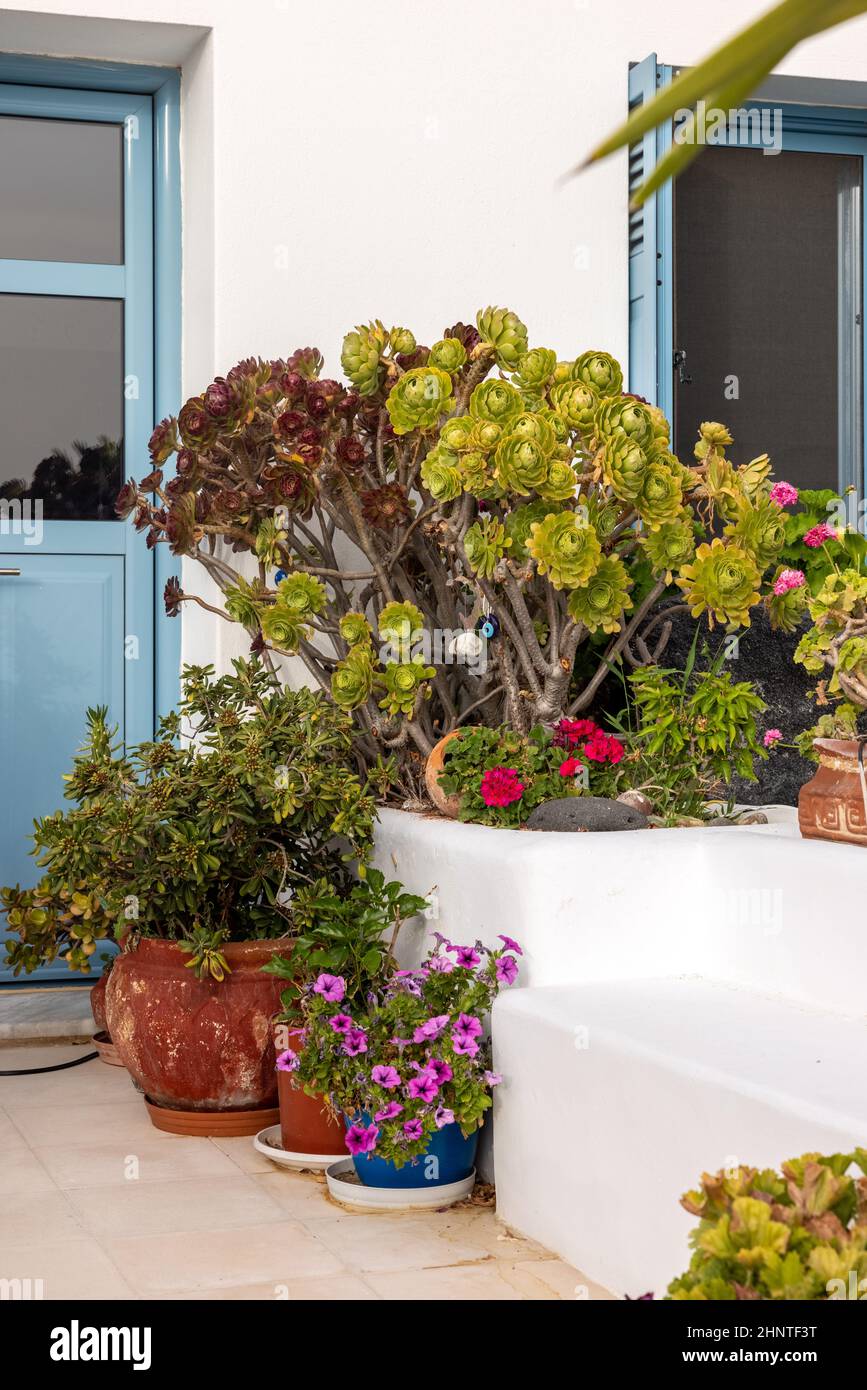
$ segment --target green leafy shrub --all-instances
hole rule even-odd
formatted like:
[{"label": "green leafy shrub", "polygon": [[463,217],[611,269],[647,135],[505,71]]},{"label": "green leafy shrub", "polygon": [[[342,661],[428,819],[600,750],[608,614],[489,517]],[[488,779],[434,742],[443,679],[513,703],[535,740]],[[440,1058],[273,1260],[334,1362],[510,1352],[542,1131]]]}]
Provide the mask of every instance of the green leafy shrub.
[{"label": "green leafy shrub", "polygon": [[[694,1251],[687,1271],[673,1280],[667,1294],[672,1300],[812,1300],[860,1298],[867,1292],[867,1193],[867,1150],[858,1148],[852,1153],[827,1156],[811,1153],[784,1163],[781,1172],[740,1166],[734,1171],[703,1175],[699,1189],[685,1193],[680,1204],[700,1221],[689,1239]],[[847,1173],[854,1163],[863,1175],[855,1178]]]},{"label": "green leafy shrub", "polygon": [[35,822],[34,854],[44,874],[35,889],[2,888],[0,898],[13,939],[7,944],[7,961],[17,975],[59,958],[87,974],[99,940],[137,934],[179,941],[191,952],[191,968],[218,978],[226,967],[219,948],[224,942],[278,936],[292,929],[294,893],[311,882],[328,878],[338,891],[350,888],[349,860],[368,855],[376,804],[372,790],[354,768],[351,719],[316,691],[281,689],[261,663],[234,662],[234,673],[214,680],[211,667],[186,667],[179,710],[162,720],[157,738],[126,752],[116,745],[103,708],[88,711],[88,739],[67,777],[67,795],[76,805]]}]

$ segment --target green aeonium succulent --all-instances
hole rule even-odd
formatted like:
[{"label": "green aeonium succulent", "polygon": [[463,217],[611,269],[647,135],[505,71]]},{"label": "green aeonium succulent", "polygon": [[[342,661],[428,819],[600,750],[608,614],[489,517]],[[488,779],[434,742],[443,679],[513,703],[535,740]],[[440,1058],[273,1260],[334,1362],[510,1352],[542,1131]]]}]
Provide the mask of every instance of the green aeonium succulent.
[{"label": "green aeonium succulent", "polygon": [[297,613],[288,605],[278,602],[262,609],[260,619],[262,634],[269,644],[284,651],[293,652],[297,650],[307,631]]},{"label": "green aeonium succulent", "polygon": [[454,375],[467,362],[467,352],[462,342],[456,338],[445,338],[433,344],[428,360],[428,365]]},{"label": "green aeonium succulent", "polygon": [[542,391],[553,377],[557,361],[555,351],[544,348],[536,348],[528,351],[519,358],[514,379],[517,386],[524,391]]},{"label": "green aeonium succulent", "polygon": [[351,647],[369,643],[372,635],[371,625],[363,613],[355,611],[350,611],[341,617],[339,624],[340,637]]},{"label": "green aeonium succulent", "polygon": [[553,511],[547,500],[537,500],[526,505],[518,507],[507,515],[505,523],[506,533],[511,542],[510,559],[522,564],[528,557],[527,543],[531,528],[534,524],[541,521]]},{"label": "green aeonium succulent", "polygon": [[531,524],[527,549],[536,562],[540,575],[548,575],[554,589],[575,589],[585,584],[598,567],[601,557],[601,546],[595,530],[573,511],[565,510],[555,514],[549,514],[541,521]]},{"label": "green aeonium succulent", "polygon": [[379,615],[378,624],[379,635],[382,640],[397,645],[406,645],[412,641],[414,635],[422,630],[424,625],[424,616],[417,606],[409,602],[394,601],[385,605]]},{"label": "green aeonium succulent", "polygon": [[372,693],[375,675],[371,654],[366,647],[358,645],[352,647],[346,657],[337,664],[331,678],[331,694],[335,702],[341,709],[350,711],[365,703]]},{"label": "green aeonium succulent", "polygon": [[532,439],[527,439],[510,433],[498,444],[495,456],[495,473],[497,481],[504,490],[522,495],[528,495],[547,480],[549,469],[549,455],[542,446]]},{"label": "green aeonium succulent", "polygon": [[640,495],[648,464],[647,455],[638,443],[622,432],[617,432],[605,441],[601,463],[603,478],[618,498],[627,501],[634,501]]},{"label": "green aeonium succulent", "polygon": [[596,411],[599,399],[597,391],[588,382],[569,379],[554,386],[549,393],[553,410],[569,427],[584,436],[589,436],[593,431]]},{"label": "green aeonium succulent", "polygon": [[506,554],[511,544],[503,524],[491,516],[484,516],[469,528],[464,538],[464,547],[468,562],[474,573],[485,579],[492,579],[498,563]]},{"label": "green aeonium succulent", "polygon": [[470,414],[475,420],[488,421],[503,428],[508,429],[513,421],[524,412],[524,402],[519,391],[509,383],[496,379],[490,379],[477,385],[471,395],[469,405]]},{"label": "green aeonium succulent", "polygon": [[322,612],[327,602],[326,590],[320,579],[315,576],[301,572],[295,572],[282,579],[277,586],[277,606],[288,609],[301,622],[307,618]]},{"label": "green aeonium succulent", "polygon": [[497,365],[506,370],[515,370],[528,349],[527,329],[515,313],[509,310],[495,307],[488,307],[477,314],[476,323],[483,344],[493,348]]},{"label": "green aeonium succulent", "polygon": [[688,513],[681,513],[673,519],[663,523],[643,537],[642,543],[654,571],[665,574],[667,583],[671,583],[673,572],[678,571],[694,559],[696,546],[694,525]]},{"label": "green aeonium succulent", "polygon": [[753,555],[760,570],[765,569],[776,562],[786,543],[786,529],[787,515],[781,507],[765,498],[752,503],[745,497],[738,501],[735,520],[724,528],[724,534]]},{"label": "green aeonium succulent", "polygon": [[645,405],[631,397],[621,395],[605,397],[600,400],[594,416],[594,423],[597,434],[603,437],[609,437],[621,432],[647,450],[655,437],[653,416]]},{"label": "green aeonium succulent", "polygon": [[625,566],[619,557],[611,555],[601,558],[597,568],[582,587],[574,590],[569,595],[568,606],[571,616],[586,627],[591,633],[600,630],[608,634],[619,631],[624,610],[633,607],[628,591],[632,586]]},{"label": "green aeonium succulent", "polygon": [[564,460],[555,458],[550,461],[547,476],[544,482],[539,484],[536,489],[542,498],[552,501],[565,501],[575,496],[578,490],[578,480],[574,468]]},{"label": "green aeonium succulent", "polygon": [[435,502],[444,503],[452,501],[461,494],[463,488],[458,456],[439,443],[428,454],[421,465],[421,481]]},{"label": "green aeonium succulent", "polygon": [[672,523],[682,511],[683,497],[679,470],[671,466],[662,459],[651,459],[647,465],[639,492],[634,503],[648,531],[656,531],[665,523]]},{"label": "green aeonium succulent", "polygon": [[622,391],[623,383],[622,371],[618,363],[610,354],[596,350],[590,350],[580,355],[573,365],[572,372],[573,378],[591,386],[602,396],[616,396]]},{"label": "green aeonium succulent", "polygon": [[451,376],[438,368],[429,366],[412,369],[401,376],[391,390],[385,403],[395,435],[403,435],[413,430],[428,431],[434,429],[442,415],[447,413],[453,404]]},{"label": "green aeonium succulent", "polygon": [[706,614],[711,627],[716,623],[750,626],[750,608],[759,602],[760,575],[752,555],[741,547],[718,537],[712,543],[699,546],[693,562],[681,568],[676,584],[683,590],[693,618]]},{"label": "green aeonium succulent", "polygon": [[345,374],[361,396],[370,396],[378,390],[384,374],[381,368],[382,357],[388,344],[388,335],[382,323],[376,321],[370,324],[359,326],[344,337],[341,358],[341,365]]},{"label": "green aeonium succulent", "polygon": [[430,697],[430,688],[427,683],[436,675],[435,668],[418,661],[390,662],[385,666],[382,681],[385,693],[379,703],[381,708],[392,716],[401,714],[409,718],[413,717],[419,692],[424,699]]}]

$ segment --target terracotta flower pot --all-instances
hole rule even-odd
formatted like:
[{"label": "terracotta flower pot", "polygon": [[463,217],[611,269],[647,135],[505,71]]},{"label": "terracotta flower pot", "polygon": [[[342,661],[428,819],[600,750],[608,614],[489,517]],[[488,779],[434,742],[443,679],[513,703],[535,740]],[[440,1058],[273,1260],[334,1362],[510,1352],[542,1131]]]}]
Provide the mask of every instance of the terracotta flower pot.
[{"label": "terracotta flower pot", "polygon": [[190,959],[174,942],[142,938],[133,950],[122,953],[115,962],[106,989],[107,1026],[121,1060],[147,1097],[161,1107],[190,1111],[232,1111],[275,1105],[277,1088],[272,1019],[279,1007],[283,981],[260,970],[273,956],[286,953],[292,946],[289,939],[233,943],[221,948],[231,970],[223,982],[199,979],[186,964]]},{"label": "terracotta flower pot", "polygon": [[105,996],[108,978],[107,974],[102,974],[90,990],[90,1005],[97,1033],[107,1033],[107,1028],[105,1002]]},{"label": "terracotta flower pot", "polygon": [[[288,1153],[301,1154],[346,1156],[344,1125],[330,1114],[323,1098],[308,1096],[295,1082],[293,1072],[277,1071],[282,1148]],[[289,1034],[289,1047],[295,1047],[293,1040],[300,1030],[291,1030]]]},{"label": "terracotta flower pot", "polygon": [[798,814],[801,833],[805,838],[818,838],[867,846],[867,745],[864,749],[864,781],[859,770],[859,743],[855,740],[838,740],[816,739],[813,745],[819,755],[819,765],[814,777],[799,791]]},{"label": "terracotta flower pot", "polygon": [[455,729],[439,740],[428,756],[425,769],[425,784],[431,800],[440,813],[450,818],[457,818],[460,810],[460,798],[458,794],[447,795],[439,784],[439,775],[443,770],[445,752],[449,743],[454,739],[460,737],[461,729]]}]

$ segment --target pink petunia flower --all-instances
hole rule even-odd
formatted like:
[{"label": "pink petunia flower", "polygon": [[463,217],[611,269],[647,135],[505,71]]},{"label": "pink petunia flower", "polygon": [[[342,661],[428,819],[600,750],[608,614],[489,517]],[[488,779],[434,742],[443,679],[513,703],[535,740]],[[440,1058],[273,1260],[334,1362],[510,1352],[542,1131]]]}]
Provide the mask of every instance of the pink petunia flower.
[{"label": "pink petunia flower", "polygon": [[780,598],[790,591],[798,589],[804,586],[806,582],[805,574],[801,570],[793,569],[783,569],[773,585],[774,594]]},{"label": "pink petunia flower", "polygon": [[379,1133],[378,1128],[374,1125],[366,1127],[358,1124],[353,1124],[347,1129],[345,1137],[345,1144],[350,1154],[355,1155],[370,1153],[375,1149]]},{"label": "pink petunia flower", "polygon": [[441,1059],[431,1059],[428,1063],[426,1069],[440,1087],[453,1079],[453,1073],[452,1069],[448,1063]]},{"label": "pink petunia flower", "polygon": [[449,1014],[429,1018],[421,1025],[415,1028],[413,1036],[413,1043],[419,1043],[436,1040],[443,1032],[449,1021]]},{"label": "pink petunia flower", "polygon": [[452,1033],[452,1039],[453,1049],[456,1054],[469,1057],[473,1057],[477,1055],[479,1051],[479,1046],[475,1039],[470,1035],[463,1033]]},{"label": "pink petunia flower", "polygon": [[783,735],[779,729],[774,728],[766,731],[764,735],[763,742],[765,748],[771,748],[782,739]]},{"label": "pink petunia flower", "polygon": [[466,969],[473,969],[480,964],[481,958],[478,954],[472,947],[462,946],[454,946],[449,948],[456,952],[456,965]]},{"label": "pink petunia flower", "polygon": [[414,1141],[420,1139],[423,1134],[423,1122],[417,1118],[404,1123],[403,1128],[404,1133],[409,1140]]},{"label": "pink petunia flower", "polygon": [[328,1003],[340,1003],[345,996],[345,982],[343,978],[322,972],[317,979],[312,990],[323,997]]},{"label": "pink petunia flower", "polygon": [[441,1129],[447,1125],[455,1123],[454,1111],[444,1106],[439,1106],[436,1111],[434,1117],[436,1128]]},{"label": "pink petunia flower", "polygon": [[461,1013],[455,1023],[454,1027],[455,1031],[470,1037],[480,1037],[483,1031],[481,1020],[471,1015],[465,1013]]},{"label": "pink petunia flower", "polygon": [[376,1084],[386,1089],[393,1089],[401,1084],[401,1077],[397,1071],[393,1066],[385,1064],[380,1064],[373,1067],[371,1074],[371,1080]]},{"label": "pink petunia flower", "polygon": [[503,767],[496,767],[486,771],[481,778],[480,793],[486,806],[503,808],[521,799],[526,786],[520,781],[517,770]]},{"label": "pink petunia flower", "polygon": [[818,524],[809,530],[803,537],[805,544],[810,548],[816,549],[822,546],[825,542],[838,539],[838,534],[836,530],[825,522]]},{"label": "pink petunia flower", "polygon": [[287,1049],[280,1054],[276,1060],[276,1068],[282,1071],[291,1072],[297,1070],[300,1064],[297,1054],[292,1049]]},{"label": "pink petunia flower", "polygon": [[344,1034],[351,1030],[353,1026],[353,1021],[349,1015],[345,1014],[336,1014],[328,1020],[330,1026],[334,1032]]},{"label": "pink petunia flower", "polygon": [[518,965],[513,956],[507,955],[497,959],[495,969],[496,977],[499,982],[508,985],[512,985],[517,977],[518,971]]},{"label": "pink petunia flower", "polygon": [[487,1070],[483,1073],[486,1084],[493,1087],[502,1083],[502,1075],[496,1072],[489,1070]]},{"label": "pink petunia flower", "polygon": [[500,934],[499,938],[504,944],[505,949],[513,952],[519,956],[523,956],[523,950],[517,942],[509,936]]},{"label": "pink petunia flower", "polygon": [[346,1033],[341,1049],[344,1054],[351,1057],[367,1052],[368,1048],[367,1036],[364,1030],[353,1028]]},{"label": "pink petunia flower", "polygon": [[452,972],[454,968],[454,964],[444,956],[435,956],[430,961],[430,970],[433,972],[446,974]]},{"label": "pink petunia flower", "polygon": [[413,1099],[419,1099],[428,1104],[434,1100],[439,1089],[438,1085],[433,1076],[428,1071],[424,1071],[409,1080],[407,1087],[407,1094]]},{"label": "pink petunia flower", "polygon": [[395,1101],[390,1101],[381,1109],[375,1112],[374,1119],[377,1121],[389,1121],[396,1118],[399,1114],[403,1113],[404,1107],[399,1103]]},{"label": "pink petunia flower", "polygon": [[769,495],[769,500],[781,507],[784,507],[797,504],[799,497],[799,493],[797,488],[785,481],[779,481],[772,488]]}]

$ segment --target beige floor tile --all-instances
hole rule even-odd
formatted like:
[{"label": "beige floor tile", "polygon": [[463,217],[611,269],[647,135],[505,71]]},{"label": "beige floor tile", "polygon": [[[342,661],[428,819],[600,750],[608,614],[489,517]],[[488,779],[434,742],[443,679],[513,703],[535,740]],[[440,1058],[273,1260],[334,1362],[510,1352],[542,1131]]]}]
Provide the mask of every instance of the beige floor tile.
[{"label": "beige floor tile", "polygon": [[340,1209],[330,1200],[325,1180],[313,1174],[297,1173],[286,1170],[276,1170],[272,1164],[269,1173],[255,1175],[254,1182],[271,1198],[279,1204],[285,1215],[303,1220],[333,1217]]},{"label": "beige floor tile", "polygon": [[503,1275],[528,1298],[556,1298],[573,1301],[615,1301],[615,1295],[559,1259],[549,1258],[531,1262],[519,1262],[503,1267]]},{"label": "beige floor tile", "polygon": [[23,1136],[8,1114],[0,1109],[0,1154],[13,1150],[26,1149],[27,1145]]},{"label": "beige floor tile", "polygon": [[[2,1196],[4,1217],[7,1211],[17,1205],[11,1198],[33,1196],[48,1192],[57,1192],[57,1186],[45,1168],[26,1145],[22,1139],[20,1145],[4,1150],[0,1149],[0,1192]],[[0,1216],[0,1232],[2,1232],[4,1218]]]},{"label": "beige floor tile", "polygon": [[[118,1139],[97,1145],[68,1148],[45,1147],[36,1150],[37,1156],[60,1188],[65,1189],[124,1185],[132,1180],[147,1184],[174,1181],[238,1177],[238,1167],[205,1139],[170,1135],[153,1130],[152,1135],[127,1141],[122,1134]],[[137,1172],[137,1178],[130,1179],[130,1172]]]},{"label": "beige floor tile", "polygon": [[[0,1072],[27,1068],[52,1066],[85,1056],[94,1050],[92,1046],[85,1044],[57,1044],[41,1043],[7,1044],[0,1045]],[[42,1085],[49,1076],[58,1075],[68,1076],[80,1070],[86,1070],[97,1063],[83,1063],[81,1068],[72,1068],[60,1073],[46,1073],[38,1077],[24,1078]],[[0,1098],[5,1086],[21,1079],[0,1076]],[[4,995],[0,992],[0,1013]]]},{"label": "beige floor tile", "polygon": [[48,1240],[55,1244],[84,1238],[86,1234],[64,1194],[54,1188],[48,1191],[3,1195],[0,1219],[0,1249]]},{"label": "beige floor tile", "polygon": [[[0,1102],[9,1112],[32,1106],[84,1104],[88,1105],[107,1104],[134,1099],[137,1094],[125,1069],[106,1065],[96,1059],[78,1067],[37,1077],[0,1078]],[[0,1070],[2,1070],[2,1056],[0,1056]]]},{"label": "beige floor tile", "polygon": [[272,1173],[276,1170],[273,1162],[253,1148],[253,1138],[245,1137],[213,1138],[208,1142],[232,1160],[242,1171],[250,1173]]},{"label": "beige floor tile", "polygon": [[[104,1248],[131,1285],[145,1295],[256,1284],[281,1284],[343,1273],[340,1261],[304,1227],[288,1221],[233,1229],[171,1235],[104,1239]],[[219,1212],[214,1212],[214,1221],[219,1221]]]},{"label": "beige floor tile", "polygon": [[141,1099],[117,1100],[114,1104],[54,1105],[25,1105],[18,1108],[5,1107],[26,1139],[34,1148],[66,1146],[79,1147],[115,1141],[121,1146],[133,1146],[136,1140],[151,1137],[154,1132]]},{"label": "beige floor tile", "polygon": [[116,1299],[127,1300],[136,1296],[96,1240],[83,1236],[77,1240],[40,1242],[33,1241],[17,1246],[7,1245],[5,1238],[0,1253],[0,1278],[29,1278],[43,1280],[43,1297],[47,1300],[101,1300]]},{"label": "beige floor tile", "polygon": [[236,1173],[231,1177],[148,1183],[130,1181],[120,1186],[69,1189],[66,1194],[83,1227],[99,1238],[109,1235],[135,1236],[166,1233],[202,1231],[240,1226],[252,1226],[285,1219],[282,1209],[245,1174]]},{"label": "beige floor tile", "polygon": [[464,1240],[461,1225],[452,1223],[447,1227],[434,1215],[387,1215],[347,1213],[315,1220],[305,1217],[305,1225],[348,1267],[362,1272],[373,1271],[382,1272],[477,1262],[492,1258],[479,1242]]},{"label": "beige floor tile", "polygon": [[378,1295],[358,1276],[347,1274],[338,1274],[327,1278],[296,1279],[278,1284],[255,1284],[204,1290],[194,1293],[178,1293],[162,1296],[176,1301],[195,1298],[207,1301],[272,1301],[292,1303],[302,1301],[377,1301]]},{"label": "beige floor tile", "polygon": [[[524,1301],[525,1295],[504,1276],[504,1266],[499,1262],[491,1260],[481,1265],[464,1265],[419,1269],[409,1269],[385,1273],[368,1272],[364,1278],[382,1299],[397,1301],[483,1301],[487,1300]],[[544,1297],[555,1301],[559,1296],[550,1289]]]}]

